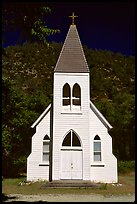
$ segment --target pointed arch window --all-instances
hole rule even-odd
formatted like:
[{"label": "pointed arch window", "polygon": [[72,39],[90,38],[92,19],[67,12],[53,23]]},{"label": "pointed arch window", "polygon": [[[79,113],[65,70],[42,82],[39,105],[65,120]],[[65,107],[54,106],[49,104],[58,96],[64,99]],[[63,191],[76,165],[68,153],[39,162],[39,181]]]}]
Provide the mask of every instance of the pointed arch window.
[{"label": "pointed arch window", "polygon": [[70,96],[71,98],[70,93],[70,87],[68,83],[66,83],[63,87],[63,106],[67,106],[70,105]]},{"label": "pointed arch window", "polygon": [[81,147],[81,144],[79,139],[76,133],[72,130],[69,131],[69,132],[65,137],[63,141],[62,146],[77,147]]},{"label": "pointed arch window", "polygon": [[99,136],[97,134],[94,138],[94,143],[93,141],[94,145],[94,161],[101,161],[101,141]]},{"label": "pointed arch window", "polygon": [[49,158],[50,144],[50,139],[48,135],[45,135],[43,139],[43,159],[41,159],[45,162],[49,162]]},{"label": "pointed arch window", "polygon": [[80,86],[76,83],[75,85],[74,83],[72,94],[72,104],[76,106],[80,106],[81,104],[81,91]]}]

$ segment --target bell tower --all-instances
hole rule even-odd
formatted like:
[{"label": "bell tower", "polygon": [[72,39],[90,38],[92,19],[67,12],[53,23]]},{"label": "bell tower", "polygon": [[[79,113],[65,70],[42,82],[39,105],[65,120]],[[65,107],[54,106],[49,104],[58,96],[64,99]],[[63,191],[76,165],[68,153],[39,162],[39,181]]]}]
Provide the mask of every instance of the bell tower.
[{"label": "bell tower", "polygon": [[[75,179],[71,177],[71,167],[74,171],[74,167],[80,164],[81,168],[80,178],[75,177],[78,179],[90,180],[90,165],[89,163],[90,159],[88,158],[90,154],[87,153],[90,148],[89,146],[90,142],[89,129],[90,96],[89,83],[89,69],[85,57],[76,26],[74,23],[74,18],[76,17],[73,12],[72,17],[72,26],[71,24],[63,46],[55,68],[54,73],[54,87],[53,110],[53,175],[53,180],[57,180],[64,179],[64,175],[66,175],[66,178]],[[74,132],[78,137],[80,141],[81,147],[77,150],[78,147],[72,147],[69,143],[66,149],[62,148],[63,140],[69,132],[73,133]],[[63,166],[64,158],[71,160],[72,156],[75,157],[76,154],[72,153],[70,157],[69,153],[75,151],[81,151],[81,156],[77,152],[77,160],[79,160],[77,165],[70,161],[70,170],[68,166],[68,175],[63,173]],[[69,166],[69,161],[66,161],[67,165]],[[72,159],[76,162],[76,158]],[[84,149],[86,149],[86,154],[85,153]],[[65,158],[64,155],[64,150],[65,152]]]}]

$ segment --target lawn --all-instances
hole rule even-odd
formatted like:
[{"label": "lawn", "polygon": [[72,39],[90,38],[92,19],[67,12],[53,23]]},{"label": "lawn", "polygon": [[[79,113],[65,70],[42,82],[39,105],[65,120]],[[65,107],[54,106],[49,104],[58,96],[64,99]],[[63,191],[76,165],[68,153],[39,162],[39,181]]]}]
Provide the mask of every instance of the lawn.
[{"label": "lawn", "polygon": [[29,184],[24,181],[26,181],[26,177],[16,178],[12,179],[14,178],[3,179],[2,184],[2,191],[3,195],[16,194],[23,194],[27,195],[32,194],[30,195],[42,194],[69,194],[67,193],[74,194],[87,194],[91,193],[104,194],[118,195],[123,194],[130,194],[135,193],[135,172],[131,172],[123,174],[119,174],[119,179],[118,184],[105,184],[99,188],[41,188],[41,187],[44,183],[44,181],[31,183],[28,185]]}]

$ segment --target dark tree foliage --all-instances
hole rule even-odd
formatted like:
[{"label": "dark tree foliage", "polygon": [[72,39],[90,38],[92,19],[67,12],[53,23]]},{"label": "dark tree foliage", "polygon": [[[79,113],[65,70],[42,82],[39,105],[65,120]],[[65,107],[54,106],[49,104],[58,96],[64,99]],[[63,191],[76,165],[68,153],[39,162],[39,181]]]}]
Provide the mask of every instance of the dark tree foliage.
[{"label": "dark tree foliage", "polygon": [[[30,127],[37,118],[52,101],[53,72],[63,44],[56,43],[52,43],[48,46],[43,44],[33,43],[26,43],[22,46],[10,46],[5,49],[5,52],[2,58],[2,139],[3,169],[3,176],[8,173],[7,169],[11,169],[12,176],[18,172],[26,172],[26,160],[31,150],[31,138],[33,134],[32,130]],[[135,89],[134,91],[135,83],[135,61],[134,57],[126,57],[118,53],[116,54],[109,51],[97,50],[92,50],[84,46],[85,55],[90,69],[90,79],[91,99],[96,106],[114,128],[109,132],[113,139],[113,152],[119,160],[135,160],[134,134],[135,122]]]},{"label": "dark tree foliage", "polygon": [[135,58],[131,56],[127,57],[119,53],[114,54],[113,52],[100,50],[87,50],[85,47],[85,52],[87,56],[87,59],[90,70],[91,80],[91,99],[95,104],[100,111],[107,119],[114,128],[109,132],[113,139],[113,151],[117,158],[121,160],[131,160],[135,159],[135,145],[134,147],[135,139],[134,133],[135,125],[134,123],[135,119]]},{"label": "dark tree foliage", "polygon": [[2,9],[2,38],[4,43],[9,33],[13,35],[12,32],[18,36],[16,42],[16,43],[21,44],[23,39],[29,42],[31,42],[35,41],[40,42],[47,43],[47,36],[58,33],[61,31],[57,29],[52,29],[47,26],[47,22],[46,20],[47,14],[51,14],[51,9],[49,8],[45,2],[3,2]]}]

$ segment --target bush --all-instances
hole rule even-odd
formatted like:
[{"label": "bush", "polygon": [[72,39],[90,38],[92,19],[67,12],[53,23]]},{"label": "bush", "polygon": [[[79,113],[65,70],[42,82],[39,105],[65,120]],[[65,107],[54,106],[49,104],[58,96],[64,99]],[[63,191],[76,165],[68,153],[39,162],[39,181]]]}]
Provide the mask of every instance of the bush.
[{"label": "bush", "polygon": [[25,156],[21,156],[17,159],[14,159],[14,161],[11,157],[6,159],[6,158],[4,159],[3,157],[2,168],[2,176],[5,178],[16,178],[22,173],[26,173],[27,165],[27,157]]},{"label": "bush", "polygon": [[26,156],[22,156],[20,157],[16,160],[14,160],[14,168],[16,168],[17,169],[19,174],[21,173],[25,173],[27,168],[27,157]]},{"label": "bush", "polygon": [[118,161],[118,172],[121,173],[128,173],[132,171],[135,171],[135,161]]}]

